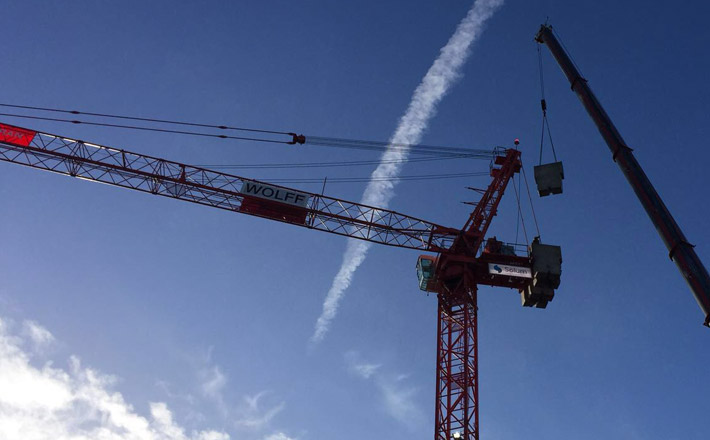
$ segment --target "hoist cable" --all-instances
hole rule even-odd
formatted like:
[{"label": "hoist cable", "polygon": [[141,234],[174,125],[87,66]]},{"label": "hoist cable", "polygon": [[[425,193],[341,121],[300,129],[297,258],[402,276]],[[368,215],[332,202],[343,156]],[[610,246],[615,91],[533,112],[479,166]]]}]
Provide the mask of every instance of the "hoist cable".
[{"label": "hoist cable", "polygon": [[494,156],[494,152],[489,150],[478,150],[460,147],[454,147],[436,146],[420,144],[409,144],[362,140],[312,136],[307,136],[307,143],[325,146],[343,146],[356,148],[357,147],[384,149],[404,149],[412,151],[447,153],[455,153],[478,154],[491,158]]},{"label": "hoist cable", "polygon": [[206,133],[194,132],[146,127],[95,122],[54,118],[4,113],[0,113],[1,116],[38,120],[86,125],[117,128],[165,133],[224,139],[241,140],[285,144],[289,144],[289,141],[282,141],[247,137],[224,135],[219,135]]},{"label": "hoist cable", "polygon": [[80,111],[30,106],[2,103],[0,103],[0,106],[5,107],[41,111],[61,113],[79,115],[83,115],[108,118],[149,122],[177,125],[190,126],[195,127],[242,131],[269,134],[277,134],[290,135],[291,133],[287,132],[259,129],[206,124],[190,122],[168,120],[162,119],[137,117]]},{"label": "hoist cable", "polygon": [[[433,155],[438,155],[443,156],[450,155],[452,151],[443,150],[429,146],[398,144],[390,145],[386,143],[373,142],[365,143],[346,143],[342,142],[338,143],[307,140],[305,144],[327,147],[374,151],[389,151],[405,153]],[[496,153],[491,150],[477,150],[461,148],[453,150],[455,152],[464,153],[476,158],[489,160],[495,157]]]},{"label": "hoist cable", "polygon": [[540,44],[536,44],[538,55],[538,65],[539,75],[541,94],[541,100],[545,99],[544,81],[543,72],[543,65],[541,49]]},{"label": "hoist cable", "polygon": [[[380,177],[382,178],[368,176],[364,177],[336,177],[327,178],[327,183],[345,183],[376,182],[387,182],[403,180],[405,181],[426,180],[434,180],[473,177],[487,176],[488,172],[473,172],[471,173],[459,173],[441,174],[419,175],[414,175],[394,177]],[[320,178],[254,178],[257,180],[273,183],[322,183],[324,179]]]},{"label": "hoist cable", "polygon": [[[538,223],[536,216],[532,199],[524,167],[521,166],[522,171],[525,183],[531,209],[538,237],[541,235]],[[527,236],[526,239],[527,241]]]},{"label": "hoist cable", "polygon": [[540,84],[541,96],[542,122],[539,159],[539,165],[542,165],[542,161],[544,142],[544,135],[547,128],[547,132],[555,162],[558,162],[553,142],[548,118],[547,117],[547,106],[545,97],[543,61],[540,45],[537,45],[538,59],[538,65]]},{"label": "hoist cable", "polygon": [[[515,242],[517,243],[519,238],[519,234],[520,224],[522,221],[522,214],[521,205],[518,199],[517,208],[517,214],[516,229]],[[519,175],[518,178],[518,188],[517,192],[521,192],[521,188],[522,180]],[[515,181],[513,181],[513,185],[515,188]]]},{"label": "hoist cable", "polygon": [[439,154],[464,153],[487,159],[495,157],[496,153],[490,150],[480,150],[468,148],[396,143],[328,137],[296,135],[292,132],[258,129],[232,126],[208,124],[153,118],[148,118],[73,110],[51,108],[4,103],[0,103],[0,107],[4,107],[36,111],[41,111],[106,118],[164,124],[168,124],[224,130],[242,131],[246,132],[289,136],[289,140],[281,140],[207,133],[142,126],[96,122],[5,113],[0,113],[3,116],[68,123],[157,132],[195,136],[285,144],[291,145],[298,144],[306,144],[320,146],[366,150],[408,152],[419,154]]},{"label": "hoist cable", "polygon": [[[519,238],[519,234],[520,224],[522,220],[522,212],[520,202],[519,204],[519,200],[517,205],[518,209],[517,212],[516,227],[516,231],[515,242],[517,243]],[[520,175],[518,175],[518,192],[522,191],[521,190],[521,182]],[[515,186],[515,174],[513,174],[513,186]],[[518,149],[516,144],[516,150]]]},{"label": "hoist cable", "polygon": [[546,125],[548,134],[548,138],[550,143],[553,155],[555,162],[557,162],[556,152],[555,150],[550,128],[549,120],[545,115],[544,120],[544,124]]},{"label": "hoist cable", "polygon": [[[515,193],[517,205],[519,212],[521,209],[521,204],[520,195],[515,185],[513,183],[513,188]],[[523,217],[521,215],[520,219],[521,221],[520,223],[522,226],[526,242],[527,243],[529,242],[525,224]],[[516,243],[517,241],[517,235],[516,237]]]},{"label": "hoist cable", "polygon": [[566,46],[564,44],[563,40],[560,35],[556,30],[556,29],[551,26],[550,27],[550,28],[558,41],[574,66],[580,74],[583,77],[581,69],[579,67],[571,54],[571,52],[567,50]]},{"label": "hoist cable", "polygon": [[347,161],[325,162],[297,163],[274,163],[252,164],[196,164],[195,166],[214,169],[269,169],[314,168],[323,168],[360,166],[364,166],[384,164],[399,164],[417,162],[423,162],[447,160],[476,158],[475,156],[466,154],[453,154],[449,156],[422,157],[404,160],[389,160],[379,161],[375,160],[363,161]]}]

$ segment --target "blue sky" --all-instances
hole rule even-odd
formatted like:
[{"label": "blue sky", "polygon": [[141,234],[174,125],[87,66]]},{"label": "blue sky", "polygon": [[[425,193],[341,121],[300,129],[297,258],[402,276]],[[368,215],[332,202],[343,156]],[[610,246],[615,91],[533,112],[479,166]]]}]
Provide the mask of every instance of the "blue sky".
[{"label": "blue sky", "polygon": [[[150,426],[166,439],[182,428],[187,438],[244,440],[431,438],[433,429],[436,299],[417,290],[414,251],[375,246],[359,269],[324,340],[313,348],[308,342],[347,243],[342,237],[81,181],[1,163],[0,377],[22,377],[11,384],[28,420],[48,410],[69,433],[96,417],[71,402],[82,397],[126,426]],[[414,90],[473,2],[369,1],[356,2],[82,2],[7,2],[0,18],[5,34],[2,102],[295,131],[321,136],[389,140]],[[652,226],[592,124],[548,53],[543,51],[548,112],[558,155],[566,167],[565,194],[533,201],[544,241],[563,246],[563,282],[554,301],[546,310],[522,309],[516,291],[480,288],[481,438],[704,439],[708,329],[700,326],[703,317]],[[540,110],[535,31],[549,17],[596,93],[702,259],[710,263],[710,239],[707,233],[708,140],[708,5],[702,2],[508,1],[491,19],[423,138],[422,143],[487,148],[520,139],[529,178],[539,150]],[[376,154],[317,147],[285,147],[3,119],[7,122],[188,163],[230,164],[375,160]],[[400,183],[390,208],[444,225],[462,226],[474,195],[463,187],[488,185],[485,178]],[[243,171],[253,178],[368,176],[373,168]],[[479,161],[407,163],[403,175],[485,171],[489,164]],[[515,234],[515,204],[510,192],[490,232],[512,242]],[[365,184],[330,184],[328,195],[359,201]],[[3,421],[21,420],[5,411]],[[319,184],[298,188],[319,192]]]}]

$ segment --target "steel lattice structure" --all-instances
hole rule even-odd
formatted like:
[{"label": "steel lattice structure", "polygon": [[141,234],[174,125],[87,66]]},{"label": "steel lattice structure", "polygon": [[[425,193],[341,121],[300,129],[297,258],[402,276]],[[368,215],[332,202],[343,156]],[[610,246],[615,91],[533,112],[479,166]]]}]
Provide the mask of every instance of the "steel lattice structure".
[{"label": "steel lattice structure", "polygon": [[[518,280],[487,276],[488,254],[478,255],[480,246],[494,216],[509,181],[521,168],[520,151],[510,149],[504,156],[497,157],[491,170],[492,182],[482,196],[465,225],[461,235],[455,240],[450,253],[441,253],[436,266],[438,307],[437,380],[437,401],[435,413],[435,440],[451,440],[454,433],[458,433],[465,440],[479,440],[477,301],[478,284],[520,288],[524,285]],[[495,261],[503,261],[524,266],[530,262],[524,257],[495,255]]]},{"label": "steel lattice structure", "polygon": [[478,439],[478,360],[477,327],[477,288],[472,280],[463,283],[456,292],[449,295],[440,295],[438,303],[438,341],[437,351],[438,355],[437,372],[437,405],[435,411],[436,440],[450,440],[452,433],[460,433],[464,439]]},{"label": "steel lattice structure", "polygon": [[397,212],[298,190],[308,198],[307,206],[289,208],[243,195],[242,188],[246,183],[265,184],[270,187],[293,191],[289,188],[118,149],[12,126],[0,124],[0,160],[6,161],[93,181],[100,182],[232,211],[249,214],[345,236],[386,245],[441,253],[449,248],[458,234],[458,230],[445,227]]},{"label": "steel lattice structure", "polygon": [[530,257],[480,251],[483,240],[509,181],[521,168],[520,151],[511,149],[497,151],[491,170],[492,181],[462,229],[449,228],[389,210],[306,192],[127,151],[0,123],[0,160],[80,178],[241,213],[258,216],[304,227],[386,245],[437,253],[435,290],[438,300],[438,330],[435,429],[435,440],[451,440],[454,433],[464,440],[479,440],[477,305],[478,284],[522,289],[529,283],[528,279],[499,275],[489,269],[492,264],[512,264],[522,268],[530,268]]}]

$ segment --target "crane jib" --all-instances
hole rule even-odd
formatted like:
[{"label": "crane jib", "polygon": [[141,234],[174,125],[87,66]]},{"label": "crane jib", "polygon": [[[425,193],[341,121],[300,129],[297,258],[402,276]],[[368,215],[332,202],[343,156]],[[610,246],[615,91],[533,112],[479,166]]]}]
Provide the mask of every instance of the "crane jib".
[{"label": "crane jib", "polygon": [[56,173],[222,209],[239,212],[384,245],[435,252],[449,251],[461,231],[392,211],[336,198],[297,190],[142,154],[6,124],[0,123],[0,160]]},{"label": "crane jib", "polygon": [[4,124],[0,124],[0,142],[4,142],[25,147],[30,145],[36,134],[36,132],[29,130]]}]

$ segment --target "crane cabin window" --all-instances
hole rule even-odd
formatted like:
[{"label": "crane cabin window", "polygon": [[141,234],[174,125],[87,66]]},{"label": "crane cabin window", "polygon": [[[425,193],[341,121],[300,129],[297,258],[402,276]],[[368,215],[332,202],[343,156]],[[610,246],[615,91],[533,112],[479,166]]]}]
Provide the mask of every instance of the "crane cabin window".
[{"label": "crane cabin window", "polygon": [[434,272],[434,258],[430,256],[423,255],[418,258],[417,265],[417,274],[419,285],[420,290],[425,291],[429,291],[430,284],[433,280]]}]

